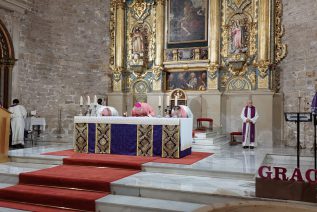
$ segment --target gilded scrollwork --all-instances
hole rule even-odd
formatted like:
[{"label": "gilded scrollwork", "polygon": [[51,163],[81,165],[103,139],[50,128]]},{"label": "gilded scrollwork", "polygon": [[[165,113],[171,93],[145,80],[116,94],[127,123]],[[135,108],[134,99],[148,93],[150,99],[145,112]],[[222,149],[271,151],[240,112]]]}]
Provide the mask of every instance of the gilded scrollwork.
[{"label": "gilded scrollwork", "polygon": [[129,8],[131,8],[131,13],[132,15],[137,21],[142,23],[150,14],[151,5],[153,4],[147,2],[143,0],[135,0],[130,6],[129,4]]},{"label": "gilded scrollwork", "polygon": [[214,78],[217,76],[217,73],[220,67],[220,65],[215,63],[211,63],[213,64],[209,64],[208,69],[208,76],[213,79]]},{"label": "gilded scrollwork", "polygon": [[163,69],[163,66],[156,66],[152,68],[153,79],[156,81],[160,80],[161,78],[162,73]]},{"label": "gilded scrollwork", "polygon": [[228,6],[232,9],[237,13],[242,13],[246,6],[249,6],[247,5],[251,4],[252,0],[227,0],[228,2]]},{"label": "gilded scrollwork", "polygon": [[117,82],[121,80],[122,76],[122,74],[123,68],[121,67],[116,67],[113,72],[113,80]]},{"label": "gilded scrollwork", "polygon": [[282,59],[286,57],[287,53],[287,45],[282,43],[282,37],[284,34],[284,28],[282,24],[282,13],[283,11],[282,0],[276,0],[275,3],[275,62],[276,64],[279,63]]},{"label": "gilded scrollwork", "polygon": [[116,5],[115,0],[112,0],[110,4],[110,23],[109,27],[110,35],[110,55],[109,60],[110,68],[113,72],[115,68],[115,19]]},{"label": "gilded scrollwork", "polygon": [[260,78],[261,77],[263,78],[267,76],[270,64],[270,62],[268,61],[259,61],[256,65],[259,71]]},{"label": "gilded scrollwork", "polygon": [[157,4],[160,4],[164,6],[165,5],[165,1],[167,0],[156,0]]}]

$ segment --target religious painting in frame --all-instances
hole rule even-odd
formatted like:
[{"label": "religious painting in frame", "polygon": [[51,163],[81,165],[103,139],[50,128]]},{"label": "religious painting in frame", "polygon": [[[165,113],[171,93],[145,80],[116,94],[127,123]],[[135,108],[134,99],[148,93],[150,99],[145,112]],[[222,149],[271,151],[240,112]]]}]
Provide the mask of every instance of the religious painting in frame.
[{"label": "religious painting in frame", "polygon": [[166,75],[166,90],[172,90],[177,88],[185,90],[198,91],[205,91],[207,88],[207,71],[205,70],[196,70],[194,71],[177,71],[167,72]]},{"label": "religious painting in frame", "polygon": [[207,41],[208,29],[208,0],[168,0],[167,19],[167,47],[170,48],[187,47],[204,46],[208,45]]}]

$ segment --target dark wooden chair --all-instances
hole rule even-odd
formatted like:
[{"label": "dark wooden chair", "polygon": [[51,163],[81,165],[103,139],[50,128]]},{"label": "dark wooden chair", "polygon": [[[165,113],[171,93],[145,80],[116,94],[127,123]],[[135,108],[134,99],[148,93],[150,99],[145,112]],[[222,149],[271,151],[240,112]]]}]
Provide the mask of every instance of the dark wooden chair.
[{"label": "dark wooden chair", "polygon": [[197,129],[200,129],[201,130],[206,128],[202,126],[204,125],[201,123],[206,122],[210,123],[209,124],[209,127],[206,129],[213,130],[213,119],[209,118],[197,118]]}]

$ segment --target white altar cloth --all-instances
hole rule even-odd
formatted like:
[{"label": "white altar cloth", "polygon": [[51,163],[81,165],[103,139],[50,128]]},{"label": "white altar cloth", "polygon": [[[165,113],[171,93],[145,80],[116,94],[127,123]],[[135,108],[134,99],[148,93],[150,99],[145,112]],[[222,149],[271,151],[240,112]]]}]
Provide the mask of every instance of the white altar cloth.
[{"label": "white altar cloth", "polygon": [[45,118],[31,117],[27,117],[25,120],[25,129],[29,131],[32,131],[33,130],[33,126],[40,126],[42,131],[45,131],[46,123],[46,122]]}]

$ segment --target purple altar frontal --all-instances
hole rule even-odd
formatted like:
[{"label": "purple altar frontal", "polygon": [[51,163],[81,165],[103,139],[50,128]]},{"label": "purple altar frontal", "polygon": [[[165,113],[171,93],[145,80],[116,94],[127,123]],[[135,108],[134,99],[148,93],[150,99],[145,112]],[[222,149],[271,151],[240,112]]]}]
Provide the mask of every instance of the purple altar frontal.
[{"label": "purple altar frontal", "polygon": [[193,122],[193,118],[166,118],[144,117],[96,117],[76,116],[74,119],[74,151],[82,153],[109,154],[131,155],[140,156],[157,156],[165,158],[181,158],[191,154]]}]

